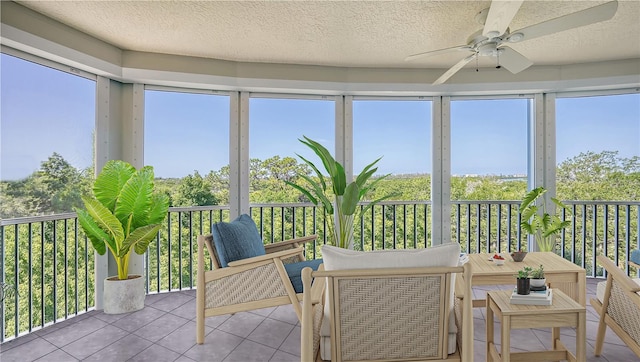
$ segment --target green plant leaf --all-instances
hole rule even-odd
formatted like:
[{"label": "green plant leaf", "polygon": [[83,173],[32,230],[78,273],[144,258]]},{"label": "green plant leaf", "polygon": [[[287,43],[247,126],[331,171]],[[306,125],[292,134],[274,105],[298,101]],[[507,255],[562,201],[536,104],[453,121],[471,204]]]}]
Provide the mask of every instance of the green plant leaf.
[{"label": "green plant leaf", "polygon": [[325,168],[329,174],[331,178],[337,173],[336,166],[336,162],[331,154],[325,147],[318,143],[305,136],[302,137],[306,140],[299,140],[301,142],[309,147],[316,153],[323,163]]},{"label": "green plant leaf", "polygon": [[355,182],[351,182],[346,188],[344,194],[342,198],[342,211],[344,215],[353,215],[355,212],[358,205],[359,199],[360,201],[359,194],[359,190],[358,186]]},{"label": "green plant leaf", "polygon": [[369,178],[377,171],[377,168],[373,169],[371,169],[374,165],[382,159],[382,156],[371,163],[364,167],[362,171],[361,171],[356,179],[356,182],[361,189]]},{"label": "green plant leaf", "polygon": [[107,240],[113,240],[113,244],[109,247],[115,252],[114,256],[118,253],[121,247],[124,236],[123,228],[120,222],[104,205],[94,198],[83,196],[82,198],[87,212],[99,227],[111,237]]},{"label": "green plant leaf", "polygon": [[295,154],[314,170],[322,186],[322,189],[324,190],[328,189],[323,175],[313,163],[302,156],[298,154]]},{"label": "green plant leaf", "polygon": [[160,224],[153,224],[140,227],[133,231],[123,242],[123,246],[120,251],[118,257],[124,257],[130,250],[132,246],[137,254],[143,254],[147,250],[150,243],[157,235],[162,225]]},{"label": "green plant leaf", "polygon": [[153,184],[154,175],[152,167],[146,166],[136,171],[123,187],[116,203],[115,214],[122,224],[127,235],[139,227],[147,224],[149,212],[151,207],[153,190],[154,182]]},{"label": "green plant leaf", "polygon": [[94,248],[98,254],[103,255],[106,253],[106,244],[113,244],[113,242],[108,234],[98,226],[87,212],[83,209],[75,208],[78,218],[78,220],[83,230],[91,242]]},{"label": "green plant leaf", "polygon": [[551,201],[559,208],[567,210],[568,214],[570,215],[572,214],[572,210],[558,199],[554,197],[551,197]]},{"label": "green plant leaf", "polygon": [[158,224],[162,223],[167,216],[168,212],[169,204],[169,199],[167,195],[163,194],[153,194],[152,196],[151,205],[148,213],[147,224]]},{"label": "green plant leaf", "polygon": [[346,182],[346,176],[345,171],[342,165],[336,162],[336,173],[332,177],[332,182],[334,194],[340,196],[344,195],[346,187],[347,187]]},{"label": "green plant leaf", "polygon": [[285,184],[289,185],[293,187],[304,194],[314,205],[318,206],[318,200],[307,190],[301,186],[298,185],[289,181],[285,181]]},{"label": "green plant leaf", "polygon": [[551,216],[547,213],[546,213],[542,215],[541,220],[541,227],[543,230],[547,230],[551,225]]},{"label": "green plant leaf", "polygon": [[365,188],[365,186],[366,182],[370,179],[377,170],[377,168],[376,168],[369,170],[370,171],[360,173],[356,179],[356,182],[361,190]]},{"label": "green plant leaf", "polygon": [[[390,174],[386,174],[376,179],[363,188],[360,189],[360,199],[364,198],[369,191],[375,188],[376,185],[384,179],[391,175]],[[398,195],[397,192],[396,195]]]},{"label": "green plant leaf", "polygon": [[537,215],[538,207],[534,205],[531,205],[523,210],[522,212],[521,210],[521,216],[522,220],[529,220],[532,216]]},{"label": "green plant leaf", "polygon": [[528,192],[523,199],[522,203],[521,203],[519,211],[523,214],[523,210],[527,208],[533,203],[542,195],[547,191],[546,189],[542,187],[538,187]]},{"label": "green plant leaf", "polygon": [[316,196],[322,203],[329,213],[333,214],[333,207],[332,203],[325,194],[318,183],[313,180],[308,176],[304,175],[299,176],[309,183],[313,187],[312,191]]},{"label": "green plant leaf", "polygon": [[559,219],[557,219],[547,228],[542,233],[543,237],[547,237],[558,234],[559,233],[566,227],[570,226],[571,222],[569,221],[562,221]]},{"label": "green plant leaf", "polygon": [[112,212],[114,211],[116,202],[124,185],[135,172],[135,168],[125,161],[117,160],[111,160],[106,163],[94,183],[93,190],[95,197],[99,201]]},{"label": "green plant leaf", "polygon": [[520,224],[522,229],[526,231],[529,234],[534,234],[535,232],[535,230],[533,230],[532,226],[529,222],[525,221],[522,221]]}]

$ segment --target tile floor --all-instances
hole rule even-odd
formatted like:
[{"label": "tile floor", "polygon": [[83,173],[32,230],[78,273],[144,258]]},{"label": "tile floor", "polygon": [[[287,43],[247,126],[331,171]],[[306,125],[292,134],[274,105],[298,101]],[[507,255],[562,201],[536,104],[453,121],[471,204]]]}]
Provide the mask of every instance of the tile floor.
[{"label": "tile floor", "polygon": [[[146,308],[137,312],[124,315],[106,315],[100,311],[93,311],[7,342],[0,346],[0,361],[120,361],[176,361],[180,362],[197,361],[300,361],[300,326],[291,306],[286,306],[224,316],[206,318],[206,339],[203,345],[195,345],[195,290],[146,296]],[[625,361],[640,361],[610,329],[608,331],[602,357],[594,357],[593,350],[598,318],[592,308],[588,304],[587,319],[587,360],[604,362]],[[537,350],[549,348],[550,340],[550,329],[515,330],[512,334],[512,345],[518,345],[523,350]],[[477,307],[474,311],[474,361],[485,361],[485,312]],[[563,329],[564,340],[570,349],[575,347],[574,330]],[[595,293],[596,280],[588,280],[587,296],[589,300]],[[491,287],[474,288],[475,298],[482,298],[487,290],[496,289]]]}]

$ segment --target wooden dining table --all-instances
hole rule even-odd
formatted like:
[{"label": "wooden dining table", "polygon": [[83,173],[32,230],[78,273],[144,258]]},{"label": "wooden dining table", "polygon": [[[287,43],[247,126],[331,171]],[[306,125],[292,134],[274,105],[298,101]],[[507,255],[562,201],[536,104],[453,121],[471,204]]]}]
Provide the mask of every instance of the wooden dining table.
[{"label": "wooden dining table", "polygon": [[[489,285],[516,285],[516,272],[528,266],[534,269],[543,264],[547,284],[551,288],[558,288],[582,306],[586,306],[586,273],[585,269],[567,260],[552,252],[529,252],[523,261],[516,262],[506,253],[500,253],[505,259],[504,265],[496,265],[492,260],[493,253],[485,253],[469,254],[469,262],[472,267],[472,286]],[[462,299],[463,287],[464,279],[460,274],[456,280],[456,296]],[[487,299],[473,299],[473,307],[484,307]]]}]

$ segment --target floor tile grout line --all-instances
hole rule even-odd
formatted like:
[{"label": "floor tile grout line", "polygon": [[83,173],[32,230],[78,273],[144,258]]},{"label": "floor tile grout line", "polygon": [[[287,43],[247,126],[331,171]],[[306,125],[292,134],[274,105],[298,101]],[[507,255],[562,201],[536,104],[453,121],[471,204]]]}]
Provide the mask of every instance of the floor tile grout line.
[{"label": "floor tile grout line", "polygon": [[248,333],[246,337],[239,336],[230,332],[225,331],[217,328],[219,331],[227,333],[243,339],[243,341],[241,342],[232,349],[222,360],[222,362],[224,362],[244,341],[248,340],[253,343],[255,343],[266,346],[266,347],[273,348],[273,347],[262,344],[249,339],[247,338],[268,318],[264,317],[263,316],[263,320],[254,328]]}]

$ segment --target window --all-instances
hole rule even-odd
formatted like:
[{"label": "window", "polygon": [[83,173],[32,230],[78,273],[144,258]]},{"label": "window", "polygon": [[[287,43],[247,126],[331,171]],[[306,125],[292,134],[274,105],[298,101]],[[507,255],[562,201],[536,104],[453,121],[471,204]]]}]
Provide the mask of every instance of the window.
[{"label": "window", "polygon": [[560,98],[556,99],[557,193],[562,200],[613,200],[640,201],[640,179],[638,175],[640,171],[640,94],[631,94],[584,97]]},{"label": "window", "polygon": [[586,268],[588,274],[596,273],[595,257],[600,254],[614,256],[615,260],[628,260],[628,251],[638,248],[638,217],[640,194],[640,94],[627,94],[556,98],[556,154],[557,170],[556,174],[557,196],[568,204],[570,212],[563,210],[566,219],[572,220],[572,226],[564,231],[561,236],[563,253],[575,255],[576,262]]},{"label": "window", "polygon": [[0,57],[1,63],[1,142],[0,194],[2,198],[0,209],[0,217],[5,218],[67,212],[73,211],[73,207],[81,205],[80,195],[88,191],[93,175],[93,134],[95,127],[95,109],[96,87],[95,81],[44,66],[3,53]]},{"label": "window", "polygon": [[511,200],[520,199],[526,190],[527,166],[527,137],[528,107],[530,100],[524,99],[493,99],[489,100],[457,100],[451,102],[451,200]]},{"label": "window", "polygon": [[529,119],[530,99],[487,99],[485,100],[456,100],[451,102],[451,213],[452,238],[458,242],[469,252],[496,252],[520,249],[526,239],[519,231],[518,216],[519,200],[525,195],[527,188],[527,127]]},{"label": "window", "polygon": [[354,175],[358,174],[365,166],[380,157],[383,158],[377,163],[378,169],[378,175],[391,174],[396,179],[411,179],[420,178],[427,180],[422,189],[398,197],[399,200],[430,200],[430,175],[432,163],[431,130],[431,101],[385,100],[376,101],[354,100],[353,105],[353,143]]},{"label": "window", "polygon": [[250,98],[249,144],[250,164],[250,199],[252,203],[275,203],[304,201],[295,198],[296,192],[283,182],[294,176],[299,167],[305,163],[295,155],[299,154],[320,166],[319,161],[313,152],[298,140],[305,136],[322,144],[334,155],[335,143],[334,139],[335,129],[335,104],[333,100],[257,98]]},{"label": "window", "polygon": [[327,97],[331,100],[308,98],[304,99],[286,98],[250,98],[249,110],[249,154],[250,158],[249,183],[249,195],[251,204],[277,204],[266,206],[252,206],[251,213],[260,230],[263,240],[278,241],[315,233],[320,235],[319,240],[326,240],[327,235],[323,216],[312,207],[284,207],[282,203],[301,202],[310,202],[284,181],[298,182],[297,173],[311,170],[296,154],[302,155],[322,169],[319,159],[310,149],[299,141],[304,136],[322,144],[334,155],[335,143],[334,139],[335,129],[335,103],[332,97]]},{"label": "window", "polygon": [[169,194],[172,206],[229,205],[229,188],[228,184],[229,170],[229,123],[230,101],[229,96],[206,94],[145,90],[145,101],[144,159],[146,165],[152,165],[157,179],[157,188]]},{"label": "window", "polygon": [[388,178],[379,182],[374,191],[367,198],[373,201],[385,195],[394,194],[393,203],[378,205],[357,220],[355,236],[356,248],[363,250],[391,248],[415,248],[419,246],[426,246],[430,227],[430,214],[432,154],[431,140],[432,136],[431,101],[419,100],[353,100],[353,151],[354,177],[360,173],[364,167],[380,157],[383,157],[377,164],[378,170],[374,177],[390,174]]}]

